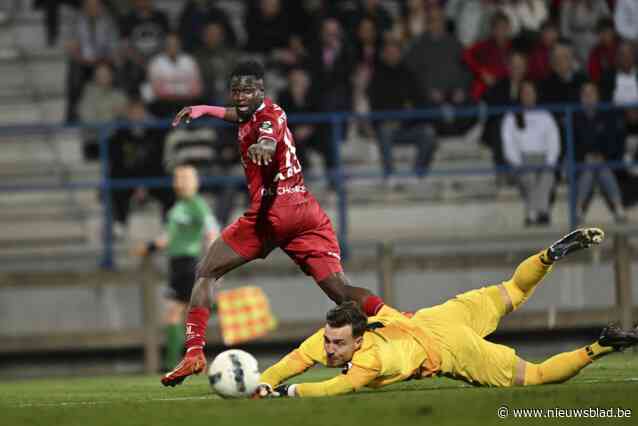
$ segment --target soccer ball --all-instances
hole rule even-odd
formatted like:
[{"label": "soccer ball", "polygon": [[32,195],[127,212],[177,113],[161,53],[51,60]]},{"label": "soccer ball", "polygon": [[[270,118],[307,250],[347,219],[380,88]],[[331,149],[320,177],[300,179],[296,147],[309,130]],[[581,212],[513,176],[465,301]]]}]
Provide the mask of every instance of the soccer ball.
[{"label": "soccer ball", "polygon": [[260,376],[257,360],[249,353],[242,350],[235,349],[225,351],[216,356],[209,368],[208,372],[209,382],[213,391],[224,397],[231,398],[236,398],[247,397],[253,394],[259,384]]}]

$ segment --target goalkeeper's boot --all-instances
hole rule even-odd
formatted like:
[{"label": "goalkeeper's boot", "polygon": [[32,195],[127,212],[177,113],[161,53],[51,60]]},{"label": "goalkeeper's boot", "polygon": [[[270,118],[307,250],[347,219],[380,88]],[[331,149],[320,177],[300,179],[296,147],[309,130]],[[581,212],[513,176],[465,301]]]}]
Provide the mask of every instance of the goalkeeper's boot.
[{"label": "goalkeeper's boot", "polygon": [[194,347],[189,349],[181,362],[171,371],[162,377],[161,381],[164,386],[169,386],[173,387],[181,383],[189,376],[200,373],[205,370],[207,362],[202,348],[198,347]]},{"label": "goalkeeper's boot", "polygon": [[621,351],[627,348],[638,344],[638,327],[631,330],[622,330],[617,323],[612,323],[603,329],[599,338],[598,343],[602,346],[613,347],[614,350]]},{"label": "goalkeeper's boot", "polygon": [[582,228],[573,231],[551,245],[547,250],[547,256],[552,262],[560,259],[571,253],[599,244],[604,240],[604,232],[598,228]]}]

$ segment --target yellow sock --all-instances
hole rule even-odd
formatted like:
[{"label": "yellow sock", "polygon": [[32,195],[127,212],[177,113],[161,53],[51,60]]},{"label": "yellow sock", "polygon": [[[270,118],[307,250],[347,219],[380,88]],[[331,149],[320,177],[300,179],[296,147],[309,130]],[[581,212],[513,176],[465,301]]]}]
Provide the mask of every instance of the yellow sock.
[{"label": "yellow sock", "polygon": [[554,356],[539,364],[530,363],[526,363],[525,374],[525,385],[533,385],[555,383],[559,383],[567,380],[578,374],[581,370],[592,362],[592,358],[588,355],[587,347],[575,351],[562,353]]},{"label": "yellow sock", "polygon": [[518,266],[512,278],[503,284],[512,302],[512,307],[514,310],[524,303],[533,293],[537,285],[542,281],[545,276],[551,269],[551,264],[545,263],[541,258],[546,255],[546,249],[542,252],[529,257]]}]

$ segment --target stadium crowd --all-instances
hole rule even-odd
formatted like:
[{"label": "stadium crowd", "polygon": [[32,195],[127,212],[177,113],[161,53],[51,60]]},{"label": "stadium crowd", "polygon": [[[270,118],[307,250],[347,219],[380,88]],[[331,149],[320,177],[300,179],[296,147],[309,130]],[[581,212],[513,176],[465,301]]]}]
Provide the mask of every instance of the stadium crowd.
[{"label": "stadium crowd", "polygon": [[[526,108],[548,103],[581,103],[585,109],[575,117],[576,158],[589,164],[630,159],[635,155],[625,148],[626,136],[638,133],[638,109],[598,112],[596,102],[638,103],[638,68],[636,64],[638,0],[257,0],[244,3],[241,20],[235,20],[213,0],[185,0],[178,16],[172,17],[148,0],[64,0],[78,9],[68,42],[67,122],[94,122],[126,117],[134,123],[147,117],[170,118],[185,104],[228,105],[226,81],[231,66],[238,58],[257,57],[267,65],[267,93],[290,114],[307,112],[392,110],[415,108],[440,108],[441,119],[403,122],[355,122],[350,130],[377,142],[384,176],[390,180],[394,169],[392,147],[397,144],[415,144],[414,172],[425,177],[440,136],[465,134],[478,120],[455,117],[454,107],[478,105],[521,105]],[[112,172],[114,176],[156,176],[182,161],[210,164],[226,173],[237,160],[232,129],[179,129],[160,132],[135,126],[112,136]],[[528,110],[489,117],[483,127],[482,142],[491,149],[495,165],[523,169],[527,166],[558,166],[565,156],[563,114]],[[594,185],[598,183],[617,221],[625,220],[624,207],[638,200],[631,171],[601,168],[579,173],[578,192],[579,216],[584,216]],[[549,205],[558,172],[542,169],[517,175],[527,208],[527,225],[550,223]],[[327,169],[334,163],[329,125],[294,124],[293,129],[301,162],[309,169],[308,149],[320,154]],[[43,0],[36,3],[47,9],[48,41],[54,45],[58,36],[56,10],[61,2]],[[233,199],[219,188],[222,203],[216,214],[224,225]],[[87,134],[86,157],[95,157],[95,135]],[[126,222],[126,208],[121,206],[116,220]],[[137,191],[129,191],[120,202],[126,204]]]}]

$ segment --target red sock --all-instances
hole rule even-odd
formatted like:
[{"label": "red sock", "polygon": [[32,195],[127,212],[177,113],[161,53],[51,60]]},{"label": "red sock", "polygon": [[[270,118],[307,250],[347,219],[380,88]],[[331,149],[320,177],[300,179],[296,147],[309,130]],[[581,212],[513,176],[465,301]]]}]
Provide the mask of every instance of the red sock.
[{"label": "red sock", "polygon": [[364,299],[362,308],[367,316],[373,316],[377,314],[379,310],[383,307],[384,301],[380,297],[375,295],[371,295]]},{"label": "red sock", "polygon": [[207,325],[210,315],[210,311],[208,308],[200,307],[193,307],[188,312],[186,320],[186,333],[185,348],[188,350],[196,347],[203,348],[205,344],[205,337]]}]

